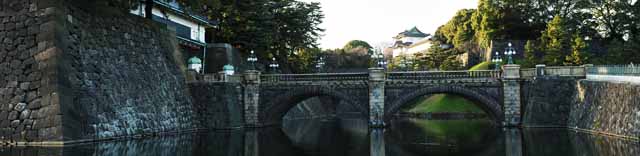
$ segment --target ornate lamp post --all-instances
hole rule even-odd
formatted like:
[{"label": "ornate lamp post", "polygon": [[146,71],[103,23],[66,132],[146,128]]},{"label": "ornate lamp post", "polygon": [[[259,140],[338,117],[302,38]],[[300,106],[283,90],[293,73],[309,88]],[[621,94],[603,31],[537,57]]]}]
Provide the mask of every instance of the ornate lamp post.
[{"label": "ornate lamp post", "polygon": [[376,61],[375,66],[381,68],[385,68],[387,64],[387,63],[384,58],[384,54],[381,51],[377,50],[371,55],[371,58],[375,60]]},{"label": "ornate lamp post", "polygon": [[318,74],[319,73],[320,73],[324,70],[322,70],[325,64],[325,62],[324,57],[320,56],[318,60],[316,66]]},{"label": "ornate lamp post", "polygon": [[188,68],[197,72],[197,73],[201,73],[200,72],[202,68],[202,60],[200,58],[193,56],[195,57],[190,58],[188,61]]},{"label": "ornate lamp post", "polygon": [[513,55],[517,54],[516,53],[515,49],[513,48],[511,43],[508,43],[508,47],[506,48],[504,53],[506,57],[507,55],[508,57],[508,64],[513,64],[512,54]]},{"label": "ornate lamp post", "polygon": [[503,61],[501,57],[500,58],[499,53],[500,52],[496,51],[494,57],[491,61],[495,64],[495,70],[499,70],[500,64]]},{"label": "ornate lamp post", "polygon": [[258,59],[255,54],[253,50],[250,52],[250,56],[247,59],[247,60],[251,65],[250,69],[252,70],[256,70],[255,65],[255,64],[258,60]]},{"label": "ornate lamp post", "polygon": [[279,68],[279,65],[276,60],[275,57],[272,57],[272,63],[270,64],[269,65],[270,68],[272,68],[272,72],[275,73],[277,73],[277,68]]}]

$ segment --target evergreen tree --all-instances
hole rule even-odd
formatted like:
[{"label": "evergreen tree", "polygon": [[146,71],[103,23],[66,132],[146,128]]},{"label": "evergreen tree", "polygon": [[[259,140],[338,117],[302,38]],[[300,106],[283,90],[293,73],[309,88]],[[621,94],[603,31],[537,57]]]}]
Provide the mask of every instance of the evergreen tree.
[{"label": "evergreen tree", "polygon": [[523,65],[525,67],[529,68],[533,67],[540,62],[537,57],[536,53],[537,49],[536,49],[534,44],[533,41],[529,40],[528,40],[525,45],[524,54],[525,59]]},{"label": "evergreen tree", "polygon": [[542,41],[545,53],[544,58],[544,63],[548,65],[562,65],[564,61],[566,56],[566,51],[570,48],[567,48],[569,43],[567,37],[566,27],[562,17],[558,16],[555,16],[552,21],[548,23],[547,28],[542,35],[541,39]]},{"label": "evergreen tree", "polygon": [[589,58],[587,55],[589,55],[586,50],[588,45],[587,44],[581,36],[575,35],[574,39],[572,43],[572,51],[571,55],[566,56],[565,63],[563,64],[568,65],[581,65],[587,63]]}]

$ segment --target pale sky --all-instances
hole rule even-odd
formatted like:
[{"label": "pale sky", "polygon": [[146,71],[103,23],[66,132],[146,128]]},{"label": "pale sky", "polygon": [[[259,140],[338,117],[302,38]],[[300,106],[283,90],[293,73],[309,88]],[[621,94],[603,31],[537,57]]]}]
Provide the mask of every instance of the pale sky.
[{"label": "pale sky", "polygon": [[477,8],[477,0],[300,0],[305,1],[320,2],[325,16],[323,23],[320,27],[326,29],[320,43],[322,48],[327,49],[340,48],[344,46],[348,41],[357,39],[366,41],[374,47],[384,42],[393,42],[392,37],[405,30],[416,26],[425,33],[433,34],[438,27],[446,23],[459,10],[465,8]]}]

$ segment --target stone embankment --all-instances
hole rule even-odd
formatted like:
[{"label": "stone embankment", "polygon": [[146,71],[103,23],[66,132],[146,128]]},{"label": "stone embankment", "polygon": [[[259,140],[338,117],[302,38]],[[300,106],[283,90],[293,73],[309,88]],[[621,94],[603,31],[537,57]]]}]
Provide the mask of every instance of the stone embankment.
[{"label": "stone embankment", "polygon": [[0,142],[9,142],[21,144],[28,143],[35,145],[55,145],[86,141],[118,138],[196,129],[200,125],[195,115],[184,74],[179,66],[180,62],[175,32],[171,31],[164,25],[125,13],[121,13],[95,4],[91,1],[67,0],[10,0],[0,2]]},{"label": "stone embankment", "polygon": [[640,133],[640,84],[609,81],[600,81],[580,80],[555,77],[541,77],[532,81],[524,82],[523,86],[523,97],[525,97],[524,108],[524,118],[523,125],[526,127],[564,127],[576,130],[628,138],[639,139]]}]

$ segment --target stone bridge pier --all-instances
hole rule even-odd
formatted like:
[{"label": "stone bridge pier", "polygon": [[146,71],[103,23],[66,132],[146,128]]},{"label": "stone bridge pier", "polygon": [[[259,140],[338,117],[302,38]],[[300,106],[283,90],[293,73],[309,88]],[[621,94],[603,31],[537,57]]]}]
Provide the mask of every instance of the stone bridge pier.
[{"label": "stone bridge pier", "polygon": [[300,102],[310,98],[320,96],[333,98],[339,100],[341,104],[346,104],[368,118],[369,126],[373,128],[385,127],[387,121],[403,107],[411,104],[411,102],[427,95],[442,93],[459,95],[477,103],[496,123],[505,126],[520,126],[521,120],[520,66],[516,65],[505,65],[502,71],[495,70],[477,71],[427,71],[405,72],[387,72],[382,68],[370,68],[368,73],[330,73],[308,74],[262,74],[257,71],[246,71],[242,76],[242,85],[243,89],[242,98],[244,122],[245,127],[259,127],[279,124],[286,112]]}]

